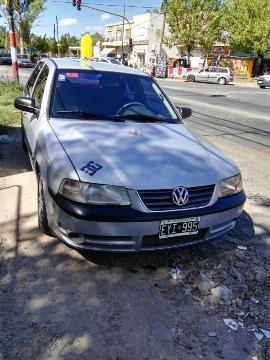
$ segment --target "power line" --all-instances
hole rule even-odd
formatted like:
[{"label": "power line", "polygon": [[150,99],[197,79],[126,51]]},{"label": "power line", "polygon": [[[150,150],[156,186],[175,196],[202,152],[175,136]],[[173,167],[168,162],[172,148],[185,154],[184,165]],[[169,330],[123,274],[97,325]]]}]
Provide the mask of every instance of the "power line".
[{"label": "power line", "polygon": [[[84,4],[91,5],[99,6],[114,7],[121,7],[121,5],[119,4],[111,4],[99,3],[85,2],[84,0]],[[155,9],[160,7],[160,3],[159,5],[153,6],[149,6],[131,5],[125,5],[126,8],[136,8],[151,9]],[[60,3],[60,1],[52,0],[48,0],[51,2],[56,3]]]}]

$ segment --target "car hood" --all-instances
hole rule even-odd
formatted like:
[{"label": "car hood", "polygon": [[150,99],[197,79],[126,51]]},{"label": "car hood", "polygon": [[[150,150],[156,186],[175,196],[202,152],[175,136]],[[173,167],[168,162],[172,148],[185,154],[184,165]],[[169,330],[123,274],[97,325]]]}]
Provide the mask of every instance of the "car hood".
[{"label": "car hood", "polygon": [[258,78],[258,80],[262,79],[266,80],[270,80],[270,74],[265,74],[267,75],[263,75]]},{"label": "car hood", "polygon": [[123,122],[59,119],[52,119],[51,124],[55,133],[74,166],[81,181],[103,184],[117,185],[132,189],[162,189],[183,186],[189,187],[214,184],[221,179],[235,175],[238,171],[234,163],[212,145],[202,142],[196,137],[182,124],[172,124]]}]

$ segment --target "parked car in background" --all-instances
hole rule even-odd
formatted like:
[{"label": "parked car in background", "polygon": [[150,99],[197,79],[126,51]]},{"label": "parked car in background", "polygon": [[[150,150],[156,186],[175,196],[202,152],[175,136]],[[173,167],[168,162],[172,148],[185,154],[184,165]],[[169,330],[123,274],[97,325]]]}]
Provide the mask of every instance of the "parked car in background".
[{"label": "parked car in background", "polygon": [[263,88],[270,87],[270,74],[265,74],[267,75],[263,75],[258,78],[257,83],[260,88]]},{"label": "parked car in background", "polygon": [[129,67],[93,62],[88,66],[72,59],[46,59],[37,64],[24,89],[24,97],[15,98],[15,107],[22,111],[22,131],[24,147],[28,149],[32,165],[37,176],[38,188],[38,215],[39,227],[43,232],[56,236],[74,248],[96,251],[117,252],[151,252],[190,246],[219,238],[232,229],[242,212],[245,197],[239,168],[222,152],[190,131],[182,119],[191,115],[191,108],[176,108],[154,79],[140,71]]},{"label": "parked car in background", "polygon": [[102,62],[106,63],[110,63],[118,65],[122,65],[122,64],[119,59],[112,57],[94,57],[90,59],[93,61]]},{"label": "parked car in background", "polygon": [[31,61],[28,57],[27,55],[17,55],[17,60],[19,68],[20,67],[33,67],[33,65]]},{"label": "parked car in background", "polygon": [[217,83],[221,85],[224,85],[228,83],[233,81],[233,74],[231,69],[230,68],[211,66],[211,67],[193,70],[183,75],[183,78],[191,82],[197,81],[198,82],[206,82]]},{"label": "parked car in background", "polygon": [[4,54],[0,54],[0,65],[11,65],[12,63],[11,54],[7,53],[2,53]]}]

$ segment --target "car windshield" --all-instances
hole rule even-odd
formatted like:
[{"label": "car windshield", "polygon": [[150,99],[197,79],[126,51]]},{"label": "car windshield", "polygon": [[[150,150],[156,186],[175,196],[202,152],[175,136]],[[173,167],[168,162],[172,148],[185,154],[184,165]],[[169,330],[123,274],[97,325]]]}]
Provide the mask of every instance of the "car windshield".
[{"label": "car windshield", "polygon": [[27,55],[18,55],[17,57],[20,59],[27,59],[28,61],[28,59]]},{"label": "car windshield", "polygon": [[52,92],[50,114],[54,117],[102,120],[136,121],[141,122],[146,121],[171,122],[175,123],[180,121],[176,113],[163,93],[155,82],[148,76],[114,72],[87,70],[68,70],[59,70],[56,74],[54,87]]}]

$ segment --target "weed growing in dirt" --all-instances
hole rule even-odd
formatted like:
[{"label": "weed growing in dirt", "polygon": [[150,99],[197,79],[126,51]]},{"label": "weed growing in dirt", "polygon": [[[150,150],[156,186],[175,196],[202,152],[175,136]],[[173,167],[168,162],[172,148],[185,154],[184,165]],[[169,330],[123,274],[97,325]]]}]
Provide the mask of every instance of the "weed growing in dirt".
[{"label": "weed growing in dirt", "polygon": [[6,133],[14,126],[20,124],[20,112],[14,108],[13,104],[14,102],[14,98],[21,95],[22,93],[23,86],[13,81],[0,81],[0,134]]}]

